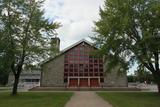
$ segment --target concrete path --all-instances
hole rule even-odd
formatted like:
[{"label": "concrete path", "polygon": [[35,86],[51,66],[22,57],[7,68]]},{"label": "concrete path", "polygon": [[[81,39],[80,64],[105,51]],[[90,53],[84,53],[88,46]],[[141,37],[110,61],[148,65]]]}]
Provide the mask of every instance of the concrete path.
[{"label": "concrete path", "polygon": [[91,91],[87,91],[81,92],[83,91],[77,91],[77,93],[76,91],[70,100],[66,105],[65,107],[112,107],[112,105],[111,105],[107,102],[97,95],[96,94],[96,93]]}]

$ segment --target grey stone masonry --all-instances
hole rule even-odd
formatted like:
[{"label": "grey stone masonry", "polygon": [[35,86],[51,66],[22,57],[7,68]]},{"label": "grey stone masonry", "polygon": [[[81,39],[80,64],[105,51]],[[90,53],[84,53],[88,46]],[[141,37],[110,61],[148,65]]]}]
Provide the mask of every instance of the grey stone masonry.
[{"label": "grey stone masonry", "polygon": [[117,72],[119,71],[113,71],[109,72],[105,72],[104,79],[104,86],[107,87],[127,87],[128,85],[127,81],[127,77],[125,73],[124,74],[120,73]]},{"label": "grey stone masonry", "polygon": [[107,61],[106,64],[105,62],[103,66],[104,72],[104,82],[103,86],[106,87],[128,87],[127,76],[126,72],[122,73],[118,72],[118,66],[114,66],[114,67],[110,72],[106,70],[107,65]]},{"label": "grey stone masonry", "polygon": [[46,87],[63,87],[64,85],[64,54],[63,54],[59,56],[50,61],[43,64],[41,70],[42,68],[41,81],[41,86]]}]

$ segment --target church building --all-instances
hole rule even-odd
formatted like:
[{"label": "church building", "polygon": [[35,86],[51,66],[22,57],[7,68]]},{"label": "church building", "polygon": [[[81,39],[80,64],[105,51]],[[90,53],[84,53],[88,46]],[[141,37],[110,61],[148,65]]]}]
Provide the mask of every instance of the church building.
[{"label": "church building", "polygon": [[[104,69],[108,66],[105,66],[105,62],[103,58],[103,56],[99,56],[95,55],[95,50],[96,52],[97,48],[93,46],[93,44],[83,39],[58,53],[52,58],[45,62],[41,65],[41,84],[40,82],[41,87],[127,87],[127,77],[125,73],[121,75],[120,75],[115,71],[111,72],[108,72]],[[60,39],[56,37],[57,38],[52,38],[51,46],[56,47],[59,51]],[[115,69],[116,70],[116,66]]]}]

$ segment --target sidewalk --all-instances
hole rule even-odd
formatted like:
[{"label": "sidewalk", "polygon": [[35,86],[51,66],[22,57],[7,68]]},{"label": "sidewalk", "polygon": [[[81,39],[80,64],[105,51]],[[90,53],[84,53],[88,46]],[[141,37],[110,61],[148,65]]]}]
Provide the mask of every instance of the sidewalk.
[{"label": "sidewalk", "polygon": [[95,92],[89,91],[81,92],[83,91],[77,91],[77,93],[76,91],[70,100],[66,105],[65,107],[112,107],[112,105],[111,105],[96,94]]}]

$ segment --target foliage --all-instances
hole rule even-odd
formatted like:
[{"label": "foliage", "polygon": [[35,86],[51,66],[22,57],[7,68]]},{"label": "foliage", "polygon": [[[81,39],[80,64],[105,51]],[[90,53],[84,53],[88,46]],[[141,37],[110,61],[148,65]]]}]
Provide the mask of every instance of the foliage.
[{"label": "foliage", "polygon": [[132,75],[128,75],[127,78],[128,82],[137,82],[136,76]]},{"label": "foliage", "polygon": [[97,35],[92,38],[94,39],[96,44],[100,47],[102,53],[105,54],[110,62],[114,62],[111,64],[107,66],[113,69],[116,64],[126,65],[122,68],[127,68],[127,66],[131,66],[136,62],[139,66],[144,65],[142,66],[146,68],[152,73],[155,80],[158,85],[159,91],[160,93],[160,69],[159,65],[160,51],[160,18],[160,1],[158,0],[106,0],[105,3],[104,7],[100,9],[100,18],[99,20],[95,22],[95,29],[96,34]]},{"label": "foliage", "polygon": [[149,83],[154,82],[153,76],[152,76],[150,72],[146,70],[143,66],[139,66],[138,70],[136,71],[135,72],[136,80],[140,82],[144,82]]},{"label": "foliage", "polygon": [[5,40],[1,40],[2,38],[2,36],[0,36],[0,85],[6,85],[8,81],[8,76],[10,71],[9,66],[10,63],[9,62],[10,59],[7,53],[5,52],[4,54],[4,49],[7,47],[5,46],[7,42]]},{"label": "foliage", "polygon": [[153,75],[148,72],[144,71],[136,71],[136,75],[128,75],[127,78],[128,82],[138,82],[142,83],[147,82],[145,83],[150,84],[154,82]]},{"label": "foliage", "polygon": [[9,73],[7,72],[0,72],[0,86],[3,85],[4,86],[8,83],[8,79]]},{"label": "foliage", "polygon": [[3,58],[6,55],[9,60],[8,64],[9,64],[11,70],[15,77],[15,80],[13,90],[13,94],[16,94],[19,77],[22,71],[23,67],[28,65],[33,64],[40,62],[43,58],[47,58],[49,51],[48,45],[49,43],[49,39],[55,34],[55,30],[59,27],[59,23],[50,23],[49,20],[44,18],[44,10],[41,9],[43,2],[42,0],[1,0],[0,3],[0,24],[1,22],[0,30],[0,35],[1,35],[0,39],[1,41],[5,41],[4,44],[0,44],[0,46],[6,46],[1,50],[3,50],[0,54]]}]

